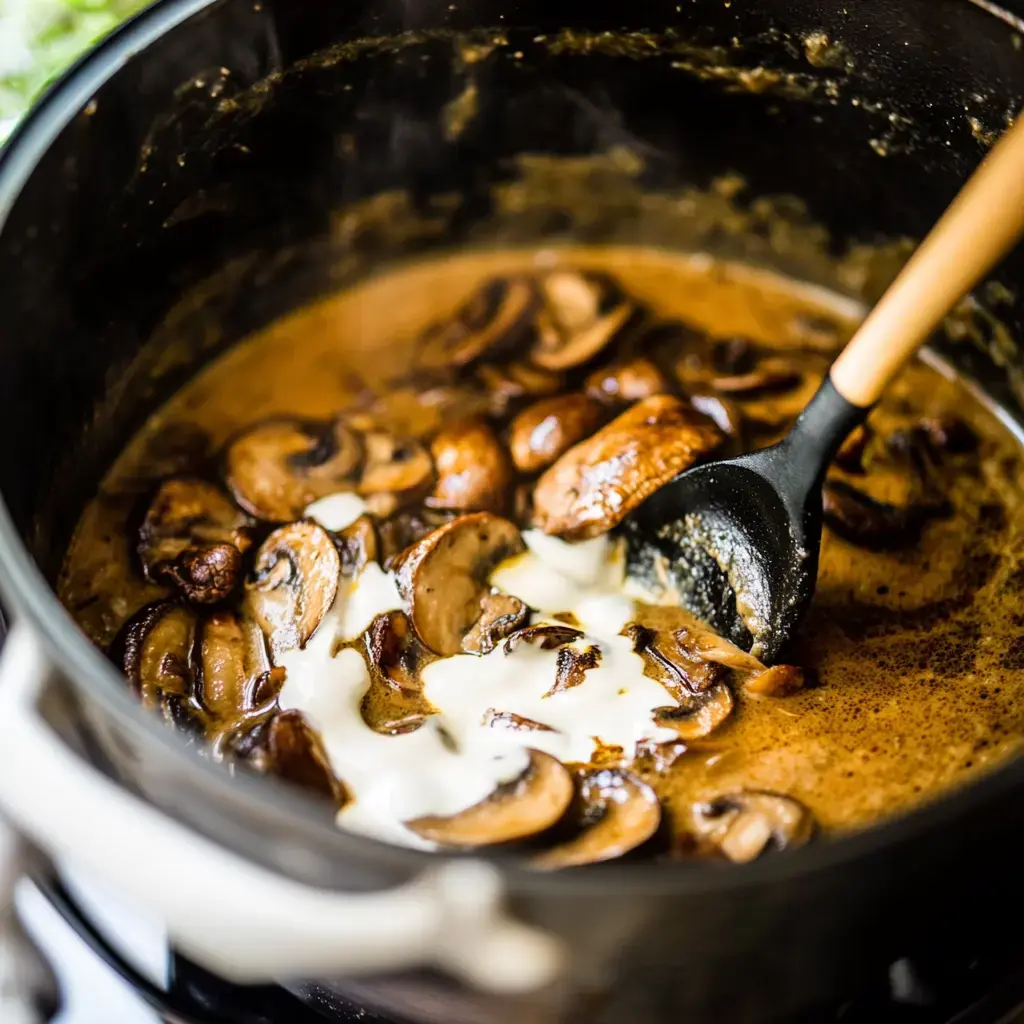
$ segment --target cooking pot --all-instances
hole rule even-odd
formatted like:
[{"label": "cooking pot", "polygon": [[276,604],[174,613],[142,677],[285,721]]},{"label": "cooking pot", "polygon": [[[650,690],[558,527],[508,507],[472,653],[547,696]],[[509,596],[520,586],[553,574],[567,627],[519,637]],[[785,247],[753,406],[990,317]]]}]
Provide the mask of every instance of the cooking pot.
[{"label": "cooking pot", "polygon": [[[101,45],[51,90],[11,140],[0,162],[1,437],[0,587],[14,621],[0,668],[0,806],[13,825],[56,863],[71,859],[109,877],[128,897],[162,916],[177,947],[218,974],[241,981],[280,980],[327,1014],[340,993],[411,1021],[763,1021],[789,1019],[829,1002],[923,934],[960,938],[1019,912],[1024,760],[901,819],[745,865],[627,862],[548,876],[526,872],[510,856],[450,857],[396,849],[335,830],[322,804],[280,782],[230,771],[138,707],[121,678],[60,606],[52,590],[76,519],[108,464],[143,418],[205,362],[271,318],[401,260],[465,246],[624,242],[696,248],[779,268],[871,301],[898,266],[901,239],[921,237],[972,170],[1024,94],[1024,22],[989,0],[633,0],[632,4],[475,0],[164,0]],[[1014,254],[936,347],[1016,418],[1024,407],[1021,311],[1013,293],[1024,277],[1024,255]]]}]

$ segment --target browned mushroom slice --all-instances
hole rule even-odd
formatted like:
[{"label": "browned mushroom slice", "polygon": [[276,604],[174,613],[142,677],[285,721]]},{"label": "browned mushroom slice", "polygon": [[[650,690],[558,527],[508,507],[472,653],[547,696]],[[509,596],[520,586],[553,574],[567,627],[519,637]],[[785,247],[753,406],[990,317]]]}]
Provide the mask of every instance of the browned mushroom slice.
[{"label": "browned mushroom slice", "polygon": [[587,395],[570,393],[540,400],[519,413],[509,427],[510,451],[516,467],[523,473],[535,473],[547,467],[572,446],[590,435],[604,421],[605,413],[599,403]]},{"label": "browned mushroom slice", "polygon": [[203,604],[222,601],[230,595],[239,581],[242,570],[241,554],[251,545],[250,521],[219,488],[208,482],[192,478],[179,477],[166,480],[161,484],[148,508],[139,531],[138,552],[145,574],[150,580],[171,582],[179,588],[190,601]]},{"label": "browned mushroom slice", "polygon": [[929,521],[941,515],[945,509],[928,505],[913,505],[902,507],[875,500],[863,492],[840,480],[827,480],[823,489],[823,510],[825,522],[834,533],[853,544],[873,550],[889,550],[912,545],[919,540],[924,527]]},{"label": "browned mushroom slice", "polygon": [[416,366],[422,369],[440,369],[465,366],[484,356],[513,350],[525,342],[533,333],[533,316],[537,306],[537,293],[534,284],[528,278],[513,277],[490,280],[477,289],[449,321],[431,326],[423,335],[415,358]]},{"label": "browned mushroom slice", "polygon": [[532,858],[530,865],[539,870],[552,870],[591,864],[618,858],[649,841],[657,832],[661,819],[661,808],[657,797],[652,788],[630,773],[616,768],[582,773],[578,794],[569,812],[569,820],[580,831],[576,836]]},{"label": "browned mushroom slice", "polygon": [[523,543],[517,527],[507,520],[485,511],[462,516],[449,522],[425,537],[400,557],[396,572],[399,591],[408,605],[415,630],[426,645],[438,655],[449,656],[462,652],[464,639],[483,613],[483,600],[491,593],[487,581],[492,570],[504,559],[522,550]]},{"label": "browned mushroom slice", "polygon": [[806,673],[800,668],[790,665],[777,665],[749,677],[744,684],[744,689],[748,693],[760,696],[782,697],[789,696],[804,689],[806,682]]},{"label": "browned mushroom slice", "polygon": [[744,400],[779,394],[793,390],[803,381],[803,374],[784,364],[765,361],[761,366],[749,372],[733,375],[713,377],[710,383],[715,390],[738,399]]},{"label": "browned mushroom slice", "polygon": [[267,736],[267,768],[282,778],[315,792],[321,793],[331,798],[339,809],[348,801],[348,795],[342,782],[335,777],[321,741],[300,712],[287,711],[276,714],[269,724]]},{"label": "browned mushroom slice", "polygon": [[529,643],[537,646],[544,650],[552,650],[563,646],[576,640],[583,638],[584,633],[572,626],[552,623],[527,626],[511,634],[505,642],[504,649],[506,655],[510,654],[522,643]]},{"label": "browned mushroom slice", "polygon": [[362,461],[362,447],[357,436],[339,421],[332,425],[292,419],[275,419],[249,429],[229,444],[225,456],[225,470],[227,483],[236,501],[251,514],[271,522],[285,522],[300,517],[311,502],[340,490],[355,477]]},{"label": "browned mushroom slice", "polygon": [[418,441],[406,438],[398,438],[388,433],[377,431],[364,435],[365,463],[358,485],[359,493],[365,495],[392,494],[399,505],[422,496],[428,491],[433,481],[433,466],[430,455]]},{"label": "browned mushroom slice", "polygon": [[304,520],[281,527],[270,534],[258,552],[252,578],[246,584],[245,608],[264,631],[275,657],[292,648],[303,647],[315,631],[335,600],[341,567],[340,556],[329,534],[315,522]]},{"label": "browned mushroom slice", "polygon": [[256,626],[227,611],[220,611],[212,614],[203,621],[199,636],[198,700],[217,725],[223,725],[254,707],[253,696],[258,689],[257,684],[266,667],[266,655],[262,636]]},{"label": "browned mushroom slice", "polygon": [[734,707],[734,698],[728,684],[720,683],[703,692],[686,696],[677,707],[655,708],[655,725],[676,731],[682,740],[689,741],[706,737],[722,725],[732,714]]},{"label": "browned mushroom slice", "polygon": [[534,523],[546,533],[574,539],[592,538],[613,529],[651,494],[719,444],[723,436],[704,417],[676,397],[661,395],[637,403],[588,439],[574,446],[541,476],[534,491]]},{"label": "browned mushroom slice", "polygon": [[400,511],[376,525],[380,543],[379,558],[383,567],[387,569],[394,569],[398,557],[406,553],[420,540],[436,529],[455,518],[455,513],[418,507]]},{"label": "browned mushroom slice", "polygon": [[579,366],[598,354],[633,317],[636,308],[608,276],[580,271],[554,271],[540,278],[541,308],[536,317],[535,324],[537,336],[530,353],[531,360],[542,368],[559,371]]},{"label": "browned mushroom slice", "polygon": [[481,724],[486,727],[502,729],[519,732],[534,732],[538,731],[551,732],[557,731],[549,726],[511,712],[500,711],[490,707],[485,713]]},{"label": "browned mushroom slice", "polygon": [[762,672],[766,667],[761,661],[724,638],[705,625],[695,622],[693,625],[676,630],[673,635],[680,648],[691,656],[702,661],[715,664],[747,674]]},{"label": "browned mushroom slice", "polygon": [[529,618],[530,610],[526,604],[514,596],[497,592],[485,595],[481,601],[482,613],[462,642],[462,650],[468,653],[483,655],[491,652],[499,643],[524,626]]},{"label": "browned mushroom slice", "polygon": [[426,502],[432,508],[460,511],[486,511],[501,512],[507,505],[513,474],[506,451],[487,422],[481,419],[470,419],[449,426],[435,435],[430,446],[437,472],[437,482],[433,492]]},{"label": "browned mushroom slice", "polygon": [[566,646],[559,649],[557,654],[555,682],[544,696],[548,697],[583,684],[586,672],[598,668],[603,653],[598,646],[592,645],[582,650]]},{"label": "browned mushroom slice", "polygon": [[585,393],[601,402],[628,404],[659,394],[669,393],[673,390],[671,382],[652,360],[640,357],[626,362],[596,370],[587,377],[584,384]]},{"label": "browned mushroom slice", "polygon": [[634,652],[640,654],[644,660],[644,674],[660,682],[676,700],[686,699],[691,693],[705,691],[724,681],[727,674],[725,666],[713,661],[705,660],[689,646],[689,634],[684,630],[673,632],[652,629],[635,623],[624,628],[623,634],[632,640]]},{"label": "browned mushroom slice", "polygon": [[733,862],[746,863],[754,860],[770,849],[780,850],[807,842],[814,833],[814,820],[808,809],[795,799],[766,791],[745,791],[719,797],[709,802],[696,805],[692,811],[697,836],[706,845],[716,849]]},{"label": "browned mushroom slice", "polygon": [[192,692],[194,672],[192,658],[197,620],[196,614],[185,605],[171,600],[164,600],[143,607],[125,623],[111,645],[110,656],[122,669],[133,688],[147,707],[155,707],[163,696],[188,697]]},{"label": "browned mushroom slice", "polygon": [[342,574],[348,577],[356,577],[368,563],[377,561],[380,553],[380,546],[376,527],[372,518],[364,514],[335,536],[335,542],[339,552]]},{"label": "browned mushroom slice", "polygon": [[488,798],[454,816],[426,816],[406,822],[407,827],[423,838],[447,846],[469,848],[512,842],[544,832],[561,819],[573,798],[574,789],[571,775],[558,760],[540,751],[530,750],[530,765],[519,779],[500,787]]},{"label": "browned mushroom slice", "polygon": [[408,694],[422,693],[421,671],[435,658],[420,642],[407,615],[400,611],[391,611],[377,616],[363,635],[368,661],[375,674],[379,675],[389,689]]}]

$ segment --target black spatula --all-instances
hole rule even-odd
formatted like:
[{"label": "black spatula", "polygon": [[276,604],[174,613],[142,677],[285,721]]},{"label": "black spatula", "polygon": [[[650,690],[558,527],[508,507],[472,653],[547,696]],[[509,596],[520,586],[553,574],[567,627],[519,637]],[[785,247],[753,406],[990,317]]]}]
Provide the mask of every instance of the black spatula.
[{"label": "black spatula", "polygon": [[822,525],[821,487],[827,467],[849,432],[861,422],[896,374],[954,306],[1024,235],[1024,121],[1021,117],[990,153],[832,366],[831,371],[786,438],[774,446],[739,458],[700,465],[683,473],[640,505],[626,524],[631,569],[642,573],[656,563],[678,592],[684,606],[735,643],[769,663],[786,649],[809,605],[815,586]]}]

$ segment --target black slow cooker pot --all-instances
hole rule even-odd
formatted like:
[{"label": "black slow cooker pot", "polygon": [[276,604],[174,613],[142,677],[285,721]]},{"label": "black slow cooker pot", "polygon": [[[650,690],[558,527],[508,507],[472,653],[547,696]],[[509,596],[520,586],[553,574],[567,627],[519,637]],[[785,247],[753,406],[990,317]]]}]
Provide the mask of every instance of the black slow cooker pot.
[{"label": "black slow cooker pot", "polygon": [[[337,992],[413,1021],[761,1021],[790,1019],[831,999],[921,935],[1004,928],[1019,911],[1024,760],[909,817],[745,866],[631,863],[539,877],[498,856],[483,863],[395,849],[335,831],[321,805],[277,782],[230,773],[136,706],[120,678],[59,606],[52,588],[75,521],[103,471],[142,419],[205,361],[283,312],[400,260],[468,245],[623,241],[700,247],[776,266],[871,299],[885,283],[885,260],[857,276],[840,254],[922,236],[977,163],[1024,95],[1024,24],[989,0],[635,0],[631,4],[468,0],[167,0],[146,11],[58,83],[14,136],[0,161],[0,437],[2,593],[16,621],[0,679],[0,808],[51,857],[84,860],[163,915],[178,946],[216,970],[242,980],[277,978],[327,1013]],[[970,310],[973,327],[937,344],[1015,417],[1022,411],[1022,312],[1012,296],[1024,278],[1024,253],[1007,260]],[[715,195],[731,212],[700,219]]]}]

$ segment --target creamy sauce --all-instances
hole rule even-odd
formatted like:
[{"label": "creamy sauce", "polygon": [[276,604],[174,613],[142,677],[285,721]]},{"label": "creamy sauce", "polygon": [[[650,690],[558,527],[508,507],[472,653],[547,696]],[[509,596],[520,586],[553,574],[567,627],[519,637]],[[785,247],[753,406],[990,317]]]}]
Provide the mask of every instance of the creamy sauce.
[{"label": "creamy sauce", "polygon": [[[814,670],[820,685],[783,700],[737,694],[738,710],[720,730],[693,744],[668,772],[647,772],[676,827],[685,828],[691,803],[742,788],[772,789],[802,799],[825,828],[852,829],[908,809],[1017,754],[1024,739],[1024,527],[1021,453],[1017,439],[959,382],[918,361],[907,368],[871,418],[880,437],[930,416],[954,414],[966,421],[981,441],[978,457],[967,472],[943,474],[940,484],[954,514],[929,522],[918,544],[891,552],[868,552],[825,531],[816,599],[794,659]],[[330,657],[336,644],[355,638],[377,611],[398,606],[393,580],[371,565],[353,585],[346,579],[329,618],[288,669],[283,700],[303,709],[322,730],[330,758],[358,798],[344,815],[346,825],[380,834],[427,807],[436,812],[465,807],[521,768],[523,737],[480,728],[477,716],[502,700],[518,702],[512,709],[560,729],[556,734],[525,733],[528,742],[568,758],[589,757],[594,745],[576,714],[595,722],[601,741],[629,743],[649,724],[650,708],[673,702],[662,686],[636,677],[636,656],[626,652],[615,627],[629,617],[610,564],[590,551],[528,536],[529,553],[496,573],[492,582],[551,615],[573,611],[608,659],[574,690],[545,699],[551,651],[439,661],[424,671],[427,697],[466,748],[446,759],[434,723],[406,736],[378,736],[357,720],[367,681],[365,665],[351,646]],[[201,429],[215,449],[244,426],[274,415],[328,416],[365,396],[394,388],[394,367],[404,367],[422,325],[448,314],[487,276],[532,268],[538,257],[526,252],[471,253],[410,266],[288,317],[225,355],[161,409],[111,470],[96,501],[86,508],[61,581],[61,596],[88,634],[106,646],[128,615],[167,592],[137,575],[124,536],[139,487],[170,429]],[[773,440],[812,394],[836,347],[852,332],[859,311],[849,302],[752,269],[653,249],[569,249],[546,253],[542,259],[609,271],[660,316],[681,318],[714,337],[742,336],[800,360],[806,378],[796,390],[744,401],[746,417],[761,424],[757,444]],[[901,503],[908,498],[907,478],[881,457],[866,477],[845,477],[878,499]],[[393,428],[425,437],[437,426],[437,410],[399,395],[394,401]],[[333,496],[308,511],[334,530],[352,522],[361,507],[351,496]],[[635,606],[640,622],[671,627],[680,621],[674,609]],[[472,772],[449,769],[467,755],[478,759]],[[624,697],[611,679],[631,679]]]},{"label": "creamy sauce", "polygon": [[[544,614],[571,613],[586,637],[567,646],[582,650],[597,645],[602,656],[581,685],[553,693],[558,652],[522,642],[509,654],[500,646],[482,658],[464,653],[433,662],[423,671],[424,694],[437,712],[416,732],[386,737],[367,726],[360,707],[372,680],[362,653],[338,643],[355,639],[374,615],[402,606],[394,585],[371,563],[337,598],[334,607],[306,648],[289,651],[279,659],[288,674],[279,699],[282,708],[302,711],[319,733],[335,773],[345,781],[353,800],[338,813],[338,825],[386,840],[413,845],[425,845],[402,822],[426,815],[452,815],[472,805],[524,772],[530,748],[547,752],[565,763],[590,761],[596,744],[632,751],[644,740],[669,741],[675,734],[654,724],[652,711],[678,703],[656,682],[644,675],[644,662],[622,630],[637,617],[634,601],[624,595],[624,564],[616,546],[605,537],[571,545],[531,530],[524,533],[529,551],[497,568],[490,581],[495,588],[526,601],[542,613],[533,624],[545,623]],[[529,731],[491,726],[491,711],[513,713],[547,728]],[[319,518],[323,508],[344,508],[350,495],[334,495],[307,509],[308,516]]]}]

